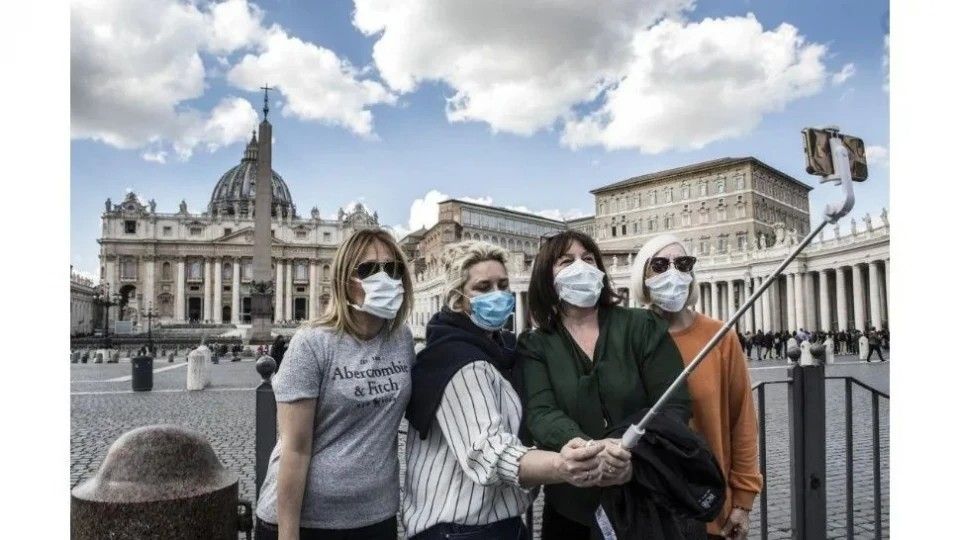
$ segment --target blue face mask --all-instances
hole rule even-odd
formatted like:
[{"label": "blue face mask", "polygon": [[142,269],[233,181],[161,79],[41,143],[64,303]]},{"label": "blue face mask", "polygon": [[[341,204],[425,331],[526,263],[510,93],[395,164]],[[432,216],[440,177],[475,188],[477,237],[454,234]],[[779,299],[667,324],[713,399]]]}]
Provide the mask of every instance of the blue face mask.
[{"label": "blue face mask", "polygon": [[503,327],[509,317],[513,312],[515,304],[514,296],[511,292],[498,290],[478,295],[469,299],[472,312],[470,316],[471,321],[479,327],[488,331],[498,331]]}]

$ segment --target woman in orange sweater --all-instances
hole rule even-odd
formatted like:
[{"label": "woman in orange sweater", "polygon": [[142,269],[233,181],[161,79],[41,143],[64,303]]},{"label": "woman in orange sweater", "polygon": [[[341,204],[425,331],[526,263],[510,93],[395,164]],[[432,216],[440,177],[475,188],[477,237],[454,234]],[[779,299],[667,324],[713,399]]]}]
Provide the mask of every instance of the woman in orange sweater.
[{"label": "woman in orange sweater", "polygon": [[[743,351],[734,332],[729,332],[686,380],[693,404],[692,426],[707,441],[723,471],[727,482],[727,496],[724,509],[715,521],[707,524],[708,538],[747,539],[750,524],[749,515],[755,498],[762,487],[763,479],[759,472],[757,417],[751,393],[751,383]],[[640,250],[633,265],[631,280],[631,291],[644,307],[657,313],[670,323],[669,330],[687,366],[723,323],[692,310],[698,299],[698,287],[693,270],[696,258],[688,255],[679,238],[664,233],[646,242]]]}]

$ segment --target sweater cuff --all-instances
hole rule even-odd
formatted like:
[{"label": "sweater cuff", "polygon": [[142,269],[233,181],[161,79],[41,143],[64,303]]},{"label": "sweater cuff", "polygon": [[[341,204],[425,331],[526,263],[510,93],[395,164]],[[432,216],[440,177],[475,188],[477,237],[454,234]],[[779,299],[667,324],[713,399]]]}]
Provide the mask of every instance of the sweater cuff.
[{"label": "sweater cuff", "polygon": [[734,488],[731,491],[731,495],[732,505],[742,507],[748,509],[752,509],[754,501],[757,495],[757,493]]},{"label": "sweater cuff", "polygon": [[506,483],[515,486],[520,487],[519,469],[520,465],[520,459],[531,449],[520,444],[510,444],[504,448],[497,462],[497,472],[501,480]]}]

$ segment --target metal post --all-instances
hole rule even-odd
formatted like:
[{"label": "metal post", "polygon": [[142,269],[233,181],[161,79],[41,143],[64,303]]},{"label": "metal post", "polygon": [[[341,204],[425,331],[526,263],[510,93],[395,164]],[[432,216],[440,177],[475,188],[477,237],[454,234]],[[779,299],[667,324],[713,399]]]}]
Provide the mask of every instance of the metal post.
[{"label": "metal post", "polygon": [[276,363],[274,359],[268,356],[262,356],[256,363],[256,368],[263,380],[256,390],[255,435],[255,466],[256,496],[259,500],[260,489],[264,481],[270,457],[277,440],[277,415],[275,398],[270,378],[276,369]]},{"label": "metal post", "polygon": [[793,509],[792,524],[794,537],[809,540],[826,539],[826,495],[825,491],[826,467],[825,394],[824,367],[820,365],[798,365],[791,368],[793,380],[789,388],[789,423],[791,435],[791,500]]}]

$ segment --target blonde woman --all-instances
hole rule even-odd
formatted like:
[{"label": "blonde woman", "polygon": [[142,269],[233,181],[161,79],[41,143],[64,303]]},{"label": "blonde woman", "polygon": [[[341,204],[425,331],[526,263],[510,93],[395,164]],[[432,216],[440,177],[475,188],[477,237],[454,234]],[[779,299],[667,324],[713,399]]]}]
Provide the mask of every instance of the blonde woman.
[{"label": "blonde woman", "polygon": [[[707,525],[708,538],[733,538],[739,540],[747,538],[750,524],[749,517],[753,502],[762,487],[763,480],[759,468],[757,419],[751,394],[751,382],[743,351],[735,332],[729,332],[687,380],[693,411],[693,427],[706,440],[720,465],[727,483],[727,494],[724,508],[717,519]],[[698,313],[692,309],[698,298],[698,286],[693,269],[697,258],[688,255],[679,238],[664,233],[649,240],[639,251],[632,270],[631,291],[643,306],[657,313],[669,323],[669,331],[680,352],[685,366],[691,361],[722,326],[722,322]]]},{"label": "blonde woman", "polygon": [[412,289],[407,262],[391,234],[382,230],[360,230],[339,247],[333,265],[333,295],[324,316],[297,331],[288,346],[283,363],[273,380],[279,426],[278,443],[273,450],[257,507],[257,539],[396,539],[399,498],[397,431],[410,395],[410,367],[414,357],[412,335],[404,323],[412,304]]},{"label": "blonde woman", "polygon": [[418,355],[412,374],[413,394],[407,414],[410,423],[406,445],[407,460],[403,520],[408,537],[415,540],[434,540],[465,537],[489,540],[516,540],[523,537],[524,526],[520,518],[535,497],[529,488],[538,484],[568,482],[585,487],[599,480],[597,456],[603,445],[588,446],[583,439],[575,439],[558,453],[533,449],[521,441],[522,411],[519,395],[519,370],[515,365],[515,336],[503,328],[515,309],[507,269],[507,254],[500,246],[474,241],[453,245],[447,255],[448,274],[445,307],[428,322],[426,346]]}]

